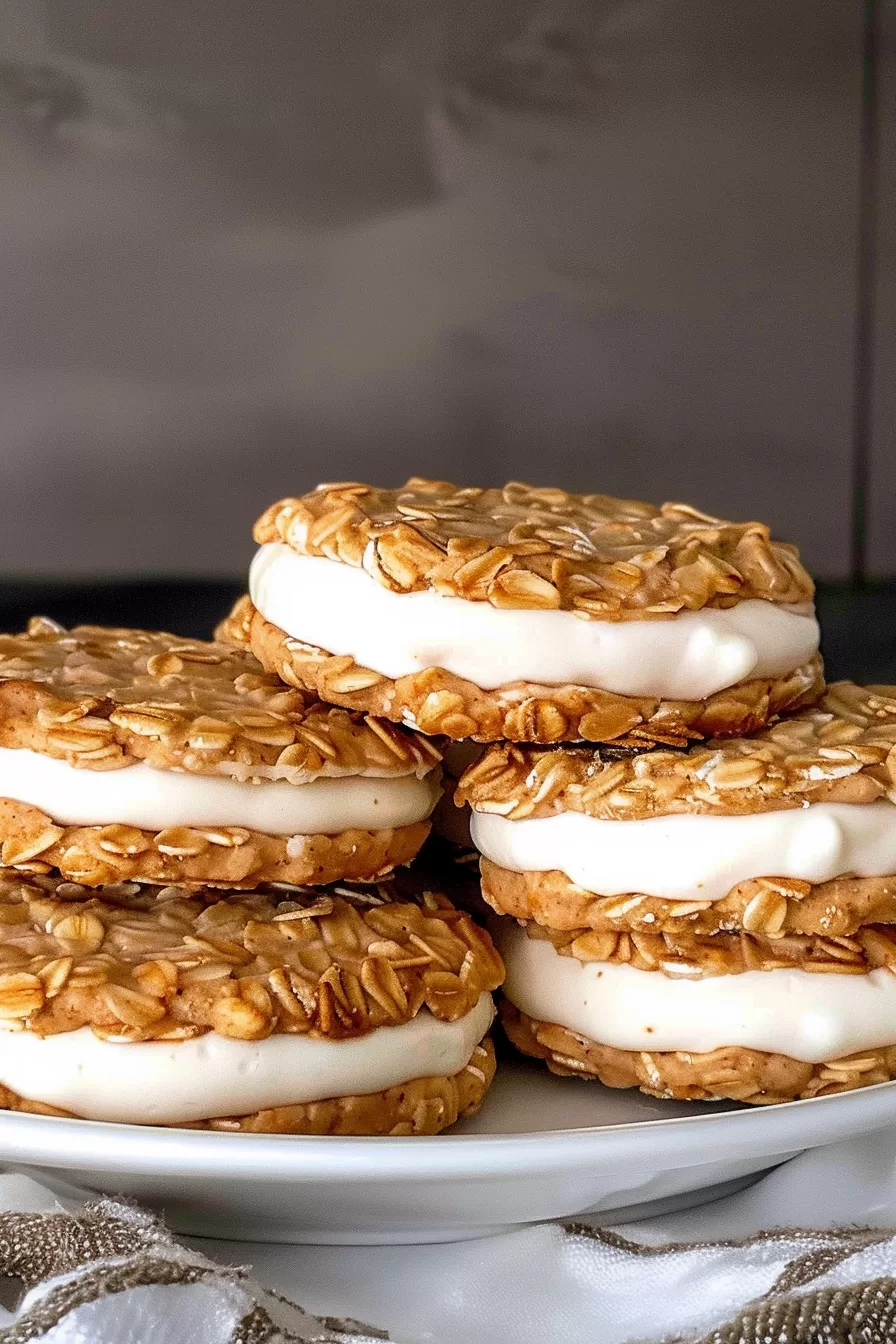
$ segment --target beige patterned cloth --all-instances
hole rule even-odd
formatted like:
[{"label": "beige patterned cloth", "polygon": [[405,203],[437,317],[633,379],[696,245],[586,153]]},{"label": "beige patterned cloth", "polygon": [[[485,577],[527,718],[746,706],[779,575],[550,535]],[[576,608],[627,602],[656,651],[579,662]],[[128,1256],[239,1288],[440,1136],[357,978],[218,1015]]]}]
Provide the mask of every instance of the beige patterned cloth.
[{"label": "beige patterned cloth", "polygon": [[0,1344],[145,1344],[285,1344],[373,1344],[385,1334],[344,1319],[320,1319],[275,1292],[266,1291],[244,1266],[222,1266],[177,1242],[153,1214],[113,1199],[96,1199],[70,1209],[62,1206],[48,1190],[26,1176],[8,1175],[0,1179]]},{"label": "beige patterned cloth", "polygon": [[[413,1247],[293,1247],[193,1241],[190,1248],[178,1242],[153,1215],[111,1199],[60,1203],[38,1182],[20,1174],[0,1177],[0,1335],[0,1344],[145,1344],[370,1344],[377,1339],[406,1344],[777,1344],[890,1344],[896,1334],[896,1129],[807,1153],[771,1173],[749,1189],[704,1207],[615,1229],[599,1228],[593,1220],[541,1224],[480,1241]],[[377,1322],[362,1327],[355,1315]]]}]

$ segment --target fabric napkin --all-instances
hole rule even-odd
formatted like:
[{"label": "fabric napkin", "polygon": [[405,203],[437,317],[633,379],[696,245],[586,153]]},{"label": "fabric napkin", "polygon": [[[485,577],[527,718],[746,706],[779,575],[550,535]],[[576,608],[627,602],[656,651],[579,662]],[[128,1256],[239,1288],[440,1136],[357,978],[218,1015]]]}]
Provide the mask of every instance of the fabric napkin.
[{"label": "fabric napkin", "polygon": [[0,1177],[0,1283],[0,1344],[85,1344],[355,1344],[387,1338],[398,1344],[692,1344],[885,1344],[896,1339],[896,1128],[804,1154],[734,1196],[682,1213],[607,1230],[588,1220],[542,1224],[478,1241],[418,1247],[304,1247],[174,1239],[154,1216],[111,1199],[59,1202],[50,1191],[23,1174]]},{"label": "fabric napkin", "polygon": [[246,1266],[220,1265],[175,1240],[155,1216],[114,1199],[96,1199],[66,1208],[47,1189],[25,1175],[0,1176],[0,1313],[0,1342],[10,1344],[42,1341],[51,1344],[313,1344],[372,1344],[386,1336],[345,1319],[326,1320],[312,1316],[284,1297],[260,1286]]}]

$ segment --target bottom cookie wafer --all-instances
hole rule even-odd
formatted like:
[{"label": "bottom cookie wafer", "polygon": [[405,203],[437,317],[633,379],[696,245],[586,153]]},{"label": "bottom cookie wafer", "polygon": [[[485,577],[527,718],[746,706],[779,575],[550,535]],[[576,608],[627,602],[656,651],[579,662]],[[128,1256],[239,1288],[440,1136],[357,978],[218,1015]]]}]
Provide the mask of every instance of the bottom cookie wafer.
[{"label": "bottom cookie wafer", "polygon": [[[468,1063],[456,1075],[418,1078],[369,1095],[355,1095],[265,1109],[246,1116],[208,1119],[174,1127],[260,1133],[303,1135],[380,1136],[435,1135],[478,1109],[495,1073],[495,1051],[490,1038],[485,1038],[475,1049]],[[81,1118],[71,1112],[26,1099],[0,1085],[0,1109],[71,1118]]]},{"label": "bottom cookie wafer", "polygon": [[412,861],[430,831],[428,820],[380,830],[348,829],[338,833],[285,836],[265,834],[238,827],[170,827],[158,832],[119,824],[99,826],[60,826],[33,805],[0,797],[0,862],[26,873],[46,874],[55,869],[69,880],[92,887],[132,880],[150,883],[249,889],[271,882],[322,885],[338,881],[370,881]]},{"label": "bottom cookie wafer", "polygon": [[742,930],[756,934],[788,933],[834,937],[851,936],[867,924],[896,923],[896,876],[844,877],[817,884],[790,878],[759,877],[739,882],[721,901],[699,899],[676,901],[635,893],[603,897],[578,886],[559,870],[516,872],[481,858],[482,895],[497,912],[560,931],[591,929],[600,932],[637,931],[655,933],[667,931],[702,936]]},{"label": "bottom cookie wafer", "polygon": [[817,1064],[744,1047],[722,1047],[706,1053],[629,1051],[602,1044],[556,1024],[538,1021],[524,1014],[506,999],[501,1004],[502,1023],[509,1039],[524,1054],[543,1060],[553,1073],[598,1081],[611,1088],[638,1088],[647,1094],[665,1099],[694,1100],[734,1100],[754,1104],[771,1104],[832,1094],[892,1080],[896,1075],[896,1045],[866,1051],[841,1059]]},{"label": "bottom cookie wafer", "polygon": [[548,743],[578,741],[613,742],[640,748],[663,744],[682,746],[697,738],[744,736],[758,731],[777,715],[814,702],[823,691],[823,670],[818,656],[781,676],[756,678],[718,691],[701,700],[670,700],[655,696],[629,696],[575,684],[548,686],[518,679],[488,690],[436,665],[393,679],[354,662],[349,655],[337,655],[292,637],[261,614],[248,596],[241,598],[216,631],[216,639],[243,649],[248,647],[263,666],[290,686],[311,690],[325,701],[412,725],[427,734],[485,743],[503,740]]}]

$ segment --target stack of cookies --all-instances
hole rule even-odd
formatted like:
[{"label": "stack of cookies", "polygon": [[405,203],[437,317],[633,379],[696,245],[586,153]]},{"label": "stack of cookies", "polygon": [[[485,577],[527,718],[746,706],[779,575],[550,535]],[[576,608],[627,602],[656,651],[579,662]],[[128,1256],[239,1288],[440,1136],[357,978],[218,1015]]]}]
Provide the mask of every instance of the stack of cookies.
[{"label": "stack of cookies", "polygon": [[896,901],[896,691],[840,684],[825,692],[811,581],[792,546],[773,541],[765,525],[724,523],[683,505],[649,505],[512,484],[501,490],[466,489],[415,479],[396,492],[354,484],[327,487],[275,505],[259,520],[249,591],[222,630],[289,684],[473,748],[455,800],[473,808],[472,836],[482,855],[482,894],[505,919],[496,925],[507,970],[502,1013],[510,1040],[555,1071],[668,1097],[769,1102],[842,1090],[896,1076]]},{"label": "stack of cookies", "polygon": [[482,892],[492,906],[520,922],[507,922],[498,940],[508,968],[502,1014],[506,1032],[522,1052],[545,1060],[552,1070],[667,1097],[772,1103],[844,1090],[896,1078],[896,690],[837,683],[819,702],[749,738],[717,739],[683,749],[625,753],[602,747],[495,746],[463,778],[459,794],[474,806],[473,835],[482,854]]},{"label": "stack of cookies", "polygon": [[506,970],[502,1015],[510,1041],[551,1070],[660,1096],[774,1103],[896,1078],[896,688],[824,685],[812,586],[794,548],[772,540],[765,525],[722,522],[681,504],[660,507],[513,484],[497,491],[413,479],[398,491],[357,484],[324,486],[271,507],[258,522],[249,589],[218,632],[218,643],[35,623],[27,635],[0,640],[0,1018],[12,1030],[0,1055],[4,1105],[159,1123],[316,1133],[434,1133],[478,1105],[495,1069],[487,1036],[502,957],[468,913],[456,908],[444,888],[464,890],[415,860],[440,790],[440,756],[456,805],[470,809],[484,892]]},{"label": "stack of cookies", "polygon": [[402,726],[331,705],[278,681],[245,650],[134,630],[85,627],[70,631],[36,620],[25,635],[0,637],[0,1019],[7,1031],[0,1049],[0,1104],[9,1108],[104,1119],[298,1133],[435,1133],[478,1104],[493,1074],[491,993],[504,971],[488,936],[430,885],[391,874],[420,850],[439,789],[439,753],[433,743]]}]

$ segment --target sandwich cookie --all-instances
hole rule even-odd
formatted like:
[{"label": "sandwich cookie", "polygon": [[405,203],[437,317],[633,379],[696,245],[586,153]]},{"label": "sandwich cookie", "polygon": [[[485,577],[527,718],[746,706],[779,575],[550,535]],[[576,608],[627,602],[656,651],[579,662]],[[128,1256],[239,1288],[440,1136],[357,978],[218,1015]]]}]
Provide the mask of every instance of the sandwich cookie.
[{"label": "sandwich cookie", "polygon": [[428,817],[439,795],[438,753],[431,742],[388,721],[322,704],[314,695],[285,686],[262,668],[247,650],[136,630],[81,627],[71,631],[37,619],[24,635],[0,636],[0,858],[5,865],[40,874],[55,868],[74,881],[94,886],[126,879],[248,887],[267,881],[312,882],[371,879],[413,859],[429,831]]},{"label": "sandwich cookie", "polygon": [[462,778],[458,792],[473,808],[472,835],[482,854],[482,890],[490,906],[520,922],[505,921],[499,941],[507,964],[505,1019],[509,1036],[524,1052],[545,1058],[552,1069],[682,1099],[727,1098],[764,1103],[839,1091],[891,1078],[896,1058],[896,688],[833,685],[821,703],[748,739],[713,741],[681,751],[623,752],[603,749],[494,747]]},{"label": "sandwich cookie", "polygon": [[0,869],[0,1106],[10,1109],[117,1122],[293,1134],[433,1134],[478,1107],[493,1075],[491,991],[501,982],[503,967],[488,936],[439,893],[391,883],[325,890],[288,887],[227,894],[124,883],[96,890],[48,876],[23,875]]},{"label": "sandwich cookie", "polygon": [[681,504],[652,505],[511,483],[502,489],[460,489],[448,483],[414,478],[399,490],[378,490],[362,484],[328,485],[272,506],[257,523],[249,592],[220,629],[219,637],[249,645],[263,664],[292,685],[313,689],[326,700],[398,720],[429,734],[480,741],[610,741],[646,745],[753,732],[777,714],[817,698],[823,686],[811,582],[791,545],[774,542],[763,524],[723,522]]}]

